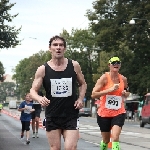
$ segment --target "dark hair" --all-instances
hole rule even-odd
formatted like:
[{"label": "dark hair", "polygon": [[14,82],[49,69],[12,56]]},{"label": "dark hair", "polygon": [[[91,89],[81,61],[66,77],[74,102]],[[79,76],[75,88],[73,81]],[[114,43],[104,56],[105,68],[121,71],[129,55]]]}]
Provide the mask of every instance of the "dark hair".
[{"label": "dark hair", "polygon": [[43,95],[42,91],[38,91],[38,95],[40,96],[44,96]]},{"label": "dark hair", "polygon": [[63,41],[65,49],[66,47],[66,42],[64,38],[57,35],[53,36],[51,39],[50,37],[49,46],[50,48],[52,41],[57,40],[55,39],[59,39]]}]

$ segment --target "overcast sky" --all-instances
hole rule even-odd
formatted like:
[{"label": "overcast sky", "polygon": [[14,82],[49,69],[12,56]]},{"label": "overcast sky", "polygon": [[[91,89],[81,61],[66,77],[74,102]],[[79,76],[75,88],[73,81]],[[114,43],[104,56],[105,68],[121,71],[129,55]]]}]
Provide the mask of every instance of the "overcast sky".
[{"label": "overcast sky", "polygon": [[37,53],[41,50],[45,50],[44,51],[48,50],[48,43],[50,38],[55,35],[59,35],[63,31],[61,30],[65,29],[69,32],[70,32],[72,28],[79,29],[84,29],[88,28],[88,22],[89,24],[87,17],[85,17],[86,11],[88,9],[92,9],[92,2],[95,0],[10,0],[10,3],[16,3],[14,7],[13,6],[10,12],[13,15],[19,13],[19,15],[13,20],[12,25],[16,26],[16,28],[22,27],[19,37],[21,39],[25,39],[20,43],[22,44],[16,47],[17,48],[8,49],[4,49],[0,50],[0,61],[2,62],[5,69],[5,74],[9,74],[13,75],[12,69],[18,64],[21,59],[27,58],[35,53]]}]

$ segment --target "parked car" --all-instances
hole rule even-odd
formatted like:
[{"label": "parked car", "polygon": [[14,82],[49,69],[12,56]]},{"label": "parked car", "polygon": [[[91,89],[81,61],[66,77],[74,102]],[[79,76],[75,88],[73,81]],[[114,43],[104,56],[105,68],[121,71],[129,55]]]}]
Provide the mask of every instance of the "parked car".
[{"label": "parked car", "polygon": [[92,115],[91,108],[83,108],[79,110],[79,117],[84,116],[88,117],[89,115],[91,118]]},{"label": "parked car", "polygon": [[144,127],[146,123],[147,124],[150,124],[150,93],[148,93],[144,96],[146,96],[145,102],[143,107],[142,108],[141,114],[140,127]]}]

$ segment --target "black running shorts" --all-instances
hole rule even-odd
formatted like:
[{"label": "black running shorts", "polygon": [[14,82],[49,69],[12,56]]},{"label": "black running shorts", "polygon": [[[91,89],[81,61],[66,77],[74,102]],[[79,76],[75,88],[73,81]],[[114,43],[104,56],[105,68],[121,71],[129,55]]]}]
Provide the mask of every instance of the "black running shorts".
[{"label": "black running shorts", "polygon": [[26,131],[24,130],[29,131],[30,129],[30,121],[21,121],[22,125],[22,132]]},{"label": "black running shorts", "polygon": [[32,117],[32,119],[35,119],[35,117],[39,117],[40,118],[41,109],[41,105],[39,104],[33,104],[33,106],[35,110],[36,111],[34,111],[31,113]]},{"label": "black running shorts", "polygon": [[57,117],[52,117],[50,118],[46,118],[46,131],[57,130],[55,129],[70,130],[78,130],[79,128],[79,118],[69,118],[61,117],[63,118]]},{"label": "black running shorts", "polygon": [[122,114],[120,114],[114,117],[102,117],[98,115],[97,118],[97,122],[100,128],[101,132],[110,132],[111,128],[115,125],[117,125],[122,128],[123,124],[124,125],[126,114],[124,113]]}]

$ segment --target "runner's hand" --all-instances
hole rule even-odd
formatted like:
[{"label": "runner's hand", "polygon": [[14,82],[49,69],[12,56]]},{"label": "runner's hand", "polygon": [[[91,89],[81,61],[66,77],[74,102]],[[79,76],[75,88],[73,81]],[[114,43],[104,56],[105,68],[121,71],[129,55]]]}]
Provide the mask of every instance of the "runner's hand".
[{"label": "runner's hand", "polygon": [[35,112],[35,109],[31,109],[30,112],[31,114],[34,110]]},{"label": "runner's hand", "polygon": [[44,96],[45,97],[41,97],[41,98],[38,102],[43,106],[48,106],[50,102],[50,100],[49,100]]},{"label": "runner's hand", "polygon": [[119,84],[115,84],[110,88],[110,92],[112,92],[119,89]]},{"label": "runner's hand", "polygon": [[75,101],[75,105],[74,103],[75,109],[79,109],[83,108],[83,101],[78,99],[79,100]]},{"label": "runner's hand", "polygon": [[122,92],[122,96],[125,96],[127,92],[128,91],[124,90]]}]

